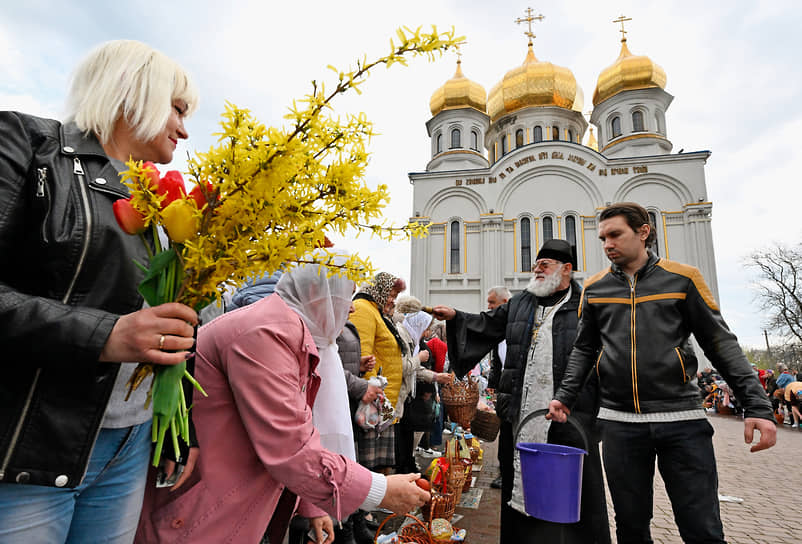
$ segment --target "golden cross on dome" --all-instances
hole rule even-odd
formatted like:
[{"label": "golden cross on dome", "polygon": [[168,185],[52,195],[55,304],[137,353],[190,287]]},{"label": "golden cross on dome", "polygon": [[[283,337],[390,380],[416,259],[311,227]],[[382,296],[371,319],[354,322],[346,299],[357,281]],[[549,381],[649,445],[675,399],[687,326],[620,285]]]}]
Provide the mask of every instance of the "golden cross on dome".
[{"label": "golden cross on dome", "polygon": [[529,45],[532,45],[532,40],[536,37],[532,31],[532,23],[537,20],[538,21],[542,21],[545,17],[541,14],[535,16],[533,15],[534,11],[530,6],[526,10],[527,17],[523,18],[517,18],[515,22],[518,24],[527,23],[528,25],[528,31],[523,34],[529,37]]},{"label": "golden cross on dome", "polygon": [[621,24],[621,28],[620,32],[622,33],[622,37],[621,41],[626,43],[626,31],[624,27],[624,22],[633,20],[631,19],[633,18],[626,18],[623,14],[614,20],[612,22]]},{"label": "golden cross on dome", "polygon": [[463,54],[460,47],[467,44],[466,40],[462,42],[458,43],[455,48],[456,50],[456,54],[458,58],[458,63],[461,63],[461,59]]}]

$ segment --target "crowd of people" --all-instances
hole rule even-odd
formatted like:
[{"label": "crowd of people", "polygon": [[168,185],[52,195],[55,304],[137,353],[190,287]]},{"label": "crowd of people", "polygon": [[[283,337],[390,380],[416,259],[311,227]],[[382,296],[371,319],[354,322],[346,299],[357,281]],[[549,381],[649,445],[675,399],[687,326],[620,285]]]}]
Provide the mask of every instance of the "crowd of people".
[{"label": "crowd of people", "polygon": [[[290,544],[373,543],[373,511],[407,512],[431,500],[429,492],[419,487],[414,450],[439,446],[443,424],[437,387],[468,374],[490,352],[487,386],[494,390],[500,420],[501,543],[534,542],[610,543],[602,463],[615,510],[618,542],[648,542],[655,458],[665,482],[685,542],[723,542],[710,423],[706,421],[696,376],[696,358],[688,337],[692,333],[744,413],[745,436],[761,435],[752,452],[771,447],[776,439],[775,417],[766,391],[729,330],[698,269],[656,257],[649,249],[654,234],[646,210],[633,202],[610,205],[599,216],[599,237],[611,267],[577,284],[575,248],[564,240],[547,240],[539,249],[528,286],[514,295],[501,286],[488,293],[488,311],[474,314],[443,305],[428,309],[406,291],[404,279],[383,271],[362,286],[315,265],[299,265],[243,286],[226,312],[203,324],[192,308],[175,303],[145,308],[136,288],[142,274],[131,261],[147,261],[141,243],[118,228],[111,203],[128,192],[118,179],[127,159],[169,163],[178,141],[188,137],[183,121],[197,107],[198,93],[186,72],[166,56],[137,41],[113,41],[96,48],[76,70],[65,123],[13,112],[0,112],[0,247],[15,263],[1,268],[0,289],[6,376],[0,383],[0,542],[140,542],[281,542],[289,532]],[[170,366],[186,360],[208,395],[194,397],[190,447],[159,469],[149,469],[151,425],[146,383],[126,402],[126,383],[137,361]],[[589,451],[583,469],[581,518],[576,524],[559,524],[532,518],[525,510],[516,440],[577,446]],[[785,393],[792,389],[787,373],[762,380]],[[545,407],[549,414],[518,430],[518,421]],[[788,400],[794,422],[801,423],[795,394]],[[156,486],[162,470],[174,485]],[[583,432],[565,424],[569,415]]]},{"label": "crowd of people", "polygon": [[[774,369],[767,369],[759,368],[753,362],[752,367],[771,402],[775,418],[777,422],[802,430],[802,415],[799,408],[802,397],[802,383],[798,379],[798,371],[794,368],[789,368],[785,363],[777,363]],[[737,396],[722,378],[711,366],[697,373],[697,384],[704,399],[705,408],[716,413],[743,415],[743,408]]]}]

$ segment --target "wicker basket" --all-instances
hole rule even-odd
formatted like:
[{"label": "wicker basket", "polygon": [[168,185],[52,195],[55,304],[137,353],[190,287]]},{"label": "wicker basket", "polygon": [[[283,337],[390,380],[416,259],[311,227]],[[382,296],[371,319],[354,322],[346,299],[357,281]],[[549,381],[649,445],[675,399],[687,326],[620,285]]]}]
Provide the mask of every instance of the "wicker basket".
[{"label": "wicker basket", "polygon": [[432,491],[431,496],[431,501],[421,507],[421,513],[427,524],[431,523],[432,519],[442,518],[450,521],[454,514],[457,502],[455,493],[450,491],[444,493],[436,491]]},{"label": "wicker basket", "polygon": [[500,419],[495,412],[477,410],[470,424],[470,428],[473,435],[487,442],[492,442],[496,440],[500,426]]},{"label": "wicker basket", "polygon": [[478,383],[469,377],[467,381],[455,381],[441,386],[440,395],[448,416],[453,421],[465,429],[470,429],[471,421],[476,413],[479,396],[479,392]]},{"label": "wicker basket", "polygon": [[[415,522],[400,528],[398,532],[398,541],[402,543],[431,544],[435,543],[427,525],[418,518],[407,513],[402,515],[410,518]],[[386,517],[379,526],[374,537],[374,543],[377,541],[385,524],[389,520],[399,516],[399,514],[393,514]]]}]

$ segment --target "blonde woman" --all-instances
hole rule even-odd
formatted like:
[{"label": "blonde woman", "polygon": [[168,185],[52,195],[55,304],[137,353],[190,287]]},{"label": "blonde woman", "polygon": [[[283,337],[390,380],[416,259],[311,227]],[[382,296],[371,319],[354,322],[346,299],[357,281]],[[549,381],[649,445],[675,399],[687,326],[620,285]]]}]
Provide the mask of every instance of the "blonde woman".
[{"label": "blonde woman", "polygon": [[67,103],[68,114],[65,123],[14,112],[0,112],[0,252],[7,261],[0,269],[0,339],[4,349],[0,398],[0,539],[3,543],[42,542],[132,542],[139,517],[150,450],[150,411],[144,408],[148,384],[143,384],[129,402],[124,402],[125,384],[135,365],[126,361],[173,365],[189,357],[197,315],[189,307],[173,303],[145,309],[136,288],[143,275],[132,261],[147,262],[147,255],[139,238],[125,234],[117,224],[111,207],[114,201],[128,196],[127,188],[120,183],[119,173],[128,159],[169,163],[179,141],[188,138],[183,120],[197,107],[198,95],[188,73],[163,54],[137,41],[115,41],[101,44],[76,68]]}]

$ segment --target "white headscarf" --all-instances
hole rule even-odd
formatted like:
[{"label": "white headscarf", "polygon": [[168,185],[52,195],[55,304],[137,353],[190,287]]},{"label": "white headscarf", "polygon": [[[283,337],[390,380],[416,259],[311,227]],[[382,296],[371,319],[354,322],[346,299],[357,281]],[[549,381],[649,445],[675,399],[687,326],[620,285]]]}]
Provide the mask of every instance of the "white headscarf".
[{"label": "white headscarf", "polygon": [[[313,422],[319,433],[323,447],[331,451],[355,460],[355,450],[346,382],[336,340],[348,317],[354,285],[354,281],[338,276],[327,277],[328,269],[322,266],[308,264],[293,268],[282,276],[276,288],[276,292],[288,306],[300,316],[312,334],[320,356],[320,362],[317,368],[321,383],[313,408]],[[349,258],[345,254],[338,252],[333,264],[343,264]],[[321,256],[327,254],[318,250]]]},{"label": "white headscarf", "polygon": [[413,356],[415,356],[419,353],[420,347],[420,339],[425,331],[431,323],[433,319],[432,315],[422,311],[419,311],[414,313],[406,314],[402,325],[407,329],[414,342]]}]

